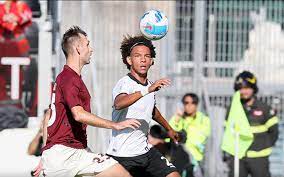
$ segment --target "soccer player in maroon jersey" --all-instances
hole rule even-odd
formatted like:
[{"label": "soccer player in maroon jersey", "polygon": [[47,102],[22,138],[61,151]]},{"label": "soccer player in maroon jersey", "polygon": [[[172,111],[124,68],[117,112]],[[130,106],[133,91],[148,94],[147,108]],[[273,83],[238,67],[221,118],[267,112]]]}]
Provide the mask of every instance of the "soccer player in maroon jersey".
[{"label": "soccer player in maroon jersey", "polygon": [[[57,76],[55,86],[54,84],[51,108],[51,116],[48,122],[47,129],[48,134],[46,144],[43,148],[42,158],[41,162],[42,166],[43,175],[50,176],[63,177],[81,175],[95,175],[98,177],[126,177],[131,175],[116,161],[107,155],[93,153],[87,150],[87,142],[86,127],[87,125],[104,128],[119,130],[127,128],[137,128],[140,126],[140,122],[134,119],[130,119],[116,123],[99,117],[91,113],[90,106],[90,95],[81,77],[81,71],[84,65],[89,64],[91,56],[93,51],[91,47],[86,33],[75,25],[64,33],[62,41],[62,49],[66,57],[66,64],[64,67],[62,72]],[[37,176],[40,168],[36,172]]]}]

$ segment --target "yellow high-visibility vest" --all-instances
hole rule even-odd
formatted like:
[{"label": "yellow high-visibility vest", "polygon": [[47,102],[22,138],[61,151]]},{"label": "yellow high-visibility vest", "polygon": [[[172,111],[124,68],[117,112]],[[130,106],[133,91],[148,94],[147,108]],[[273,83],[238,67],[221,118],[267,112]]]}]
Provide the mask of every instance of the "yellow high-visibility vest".
[{"label": "yellow high-visibility vest", "polygon": [[185,117],[181,117],[173,116],[169,122],[173,129],[177,131],[181,131],[183,129],[186,131],[187,135],[187,139],[185,145],[195,160],[200,161],[203,159],[204,153],[204,148],[200,148],[204,147],[207,139],[210,134],[211,129],[210,120],[208,117],[201,112],[197,112],[195,117],[189,117],[191,116]]}]

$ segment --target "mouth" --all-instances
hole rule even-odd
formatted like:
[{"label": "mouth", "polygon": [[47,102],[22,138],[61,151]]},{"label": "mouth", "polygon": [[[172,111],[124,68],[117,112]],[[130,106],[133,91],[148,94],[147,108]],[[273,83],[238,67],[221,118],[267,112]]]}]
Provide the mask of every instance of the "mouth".
[{"label": "mouth", "polygon": [[146,66],[140,66],[140,67],[142,70],[146,70]]}]

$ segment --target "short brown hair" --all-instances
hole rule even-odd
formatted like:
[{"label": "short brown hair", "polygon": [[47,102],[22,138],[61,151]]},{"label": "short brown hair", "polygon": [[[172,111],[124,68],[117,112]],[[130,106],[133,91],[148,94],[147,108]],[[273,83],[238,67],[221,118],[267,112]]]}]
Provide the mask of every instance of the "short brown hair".
[{"label": "short brown hair", "polygon": [[68,58],[68,55],[71,45],[74,40],[79,38],[79,34],[81,34],[85,36],[87,36],[86,32],[81,29],[81,28],[77,26],[73,26],[70,28],[64,33],[61,44],[62,50],[66,58],[67,56]]}]

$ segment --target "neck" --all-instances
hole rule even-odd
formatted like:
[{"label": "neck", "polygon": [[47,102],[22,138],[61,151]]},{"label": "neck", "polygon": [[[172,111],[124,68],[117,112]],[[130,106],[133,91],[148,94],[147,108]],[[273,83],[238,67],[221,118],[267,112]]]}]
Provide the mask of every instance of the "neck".
[{"label": "neck", "polygon": [[196,114],[196,112],[195,112],[188,114],[189,113],[184,113],[185,116],[189,116],[195,118]]},{"label": "neck", "polygon": [[254,97],[250,98],[246,103],[247,106],[252,106],[254,102],[255,98],[254,100]]},{"label": "neck", "polygon": [[83,67],[83,65],[82,67],[79,60],[76,60],[76,58],[71,56],[72,57],[68,57],[67,60],[66,65],[67,65],[79,75],[81,75],[81,71]]},{"label": "neck", "polygon": [[135,77],[138,81],[144,84],[146,83],[147,79],[147,74],[144,75],[136,73],[132,68],[130,72],[131,74],[131,75]]}]

